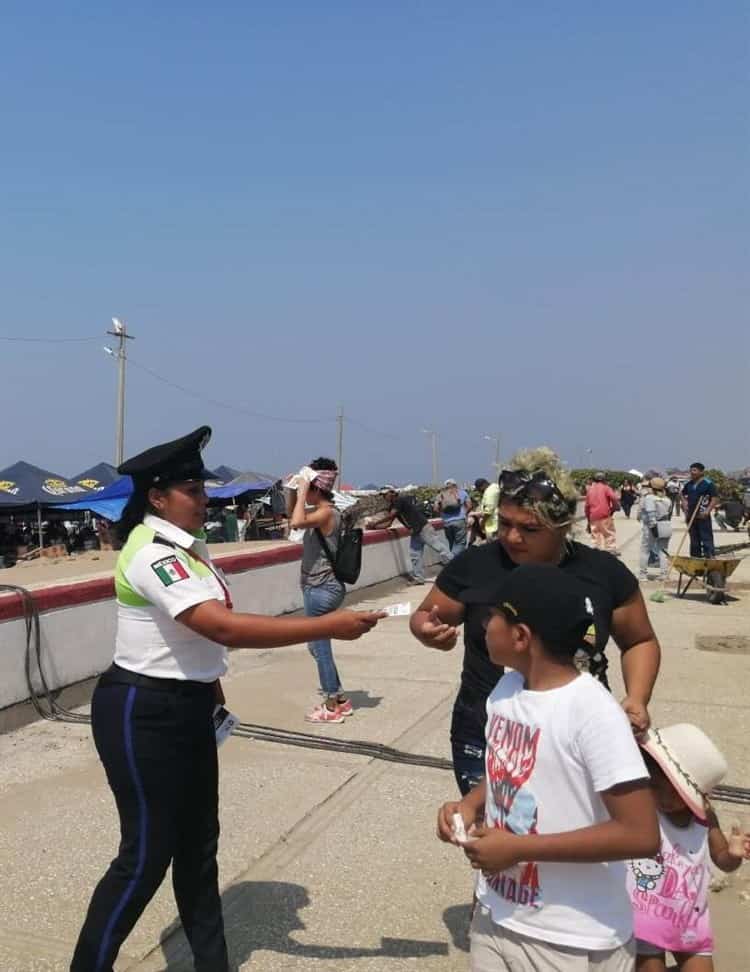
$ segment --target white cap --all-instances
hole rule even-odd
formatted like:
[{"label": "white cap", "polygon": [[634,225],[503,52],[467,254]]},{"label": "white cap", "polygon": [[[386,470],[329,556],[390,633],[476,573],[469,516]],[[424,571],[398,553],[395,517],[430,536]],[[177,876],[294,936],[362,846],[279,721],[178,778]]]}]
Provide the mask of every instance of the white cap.
[{"label": "white cap", "polygon": [[450,478],[445,480],[444,485],[445,487],[456,486],[457,486],[457,483],[455,479]]}]

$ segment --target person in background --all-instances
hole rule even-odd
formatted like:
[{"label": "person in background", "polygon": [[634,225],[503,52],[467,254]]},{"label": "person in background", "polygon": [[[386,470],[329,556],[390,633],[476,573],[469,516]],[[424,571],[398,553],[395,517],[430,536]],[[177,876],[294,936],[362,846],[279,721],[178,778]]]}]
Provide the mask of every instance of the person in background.
[{"label": "person in background", "polygon": [[587,488],[585,503],[585,514],[594,546],[619,556],[616,541],[616,531],[612,514],[620,507],[614,490],[605,482],[606,478],[604,472],[597,472],[594,477],[594,482]]},{"label": "person in background", "polygon": [[629,861],[627,871],[628,891],[631,898],[637,951],[636,972],[667,972],[666,953],[671,951],[679,969],[691,972],[713,972],[713,938],[709,909],[711,864],[723,872],[733,872],[750,856],[750,834],[735,826],[727,839],[708,800],[710,792],[727,774],[727,762],[713,743],[698,727],[687,723],[647,731],[641,743],[657,805],[661,847],[657,854]]},{"label": "person in background", "polygon": [[675,476],[670,476],[666,484],[666,494],[670,500],[671,506],[670,518],[681,513],[680,495],[681,491],[680,483]]},{"label": "person in background", "polygon": [[471,510],[467,516],[468,546],[478,542],[483,542],[486,538],[483,522],[483,517],[481,508],[482,498],[485,491],[489,484],[487,480],[483,478],[477,478],[474,484],[474,490],[470,498],[472,506]]},{"label": "person in background", "polygon": [[283,536],[289,530],[288,515],[282,481],[278,479],[272,488],[270,495],[270,506],[274,524],[274,530],[277,536]]},{"label": "person in background", "polygon": [[96,531],[99,542],[99,549],[103,551],[113,551],[112,523],[103,517],[96,517]]},{"label": "person in background", "polygon": [[498,532],[498,508],[500,493],[500,489],[497,481],[488,484],[483,494],[481,502],[482,524],[488,542],[496,540]]},{"label": "person in background", "polygon": [[620,491],[620,504],[626,518],[630,519],[631,510],[637,499],[637,494],[633,485],[629,480],[625,480]]},{"label": "person in background", "polygon": [[721,530],[725,531],[730,528],[738,533],[746,517],[746,511],[743,502],[735,495],[733,495],[721,500],[715,508],[715,518]]},{"label": "person in background", "polygon": [[226,542],[237,542],[239,538],[238,520],[236,507],[233,505],[225,507],[223,527],[224,537]]},{"label": "person in background", "polygon": [[428,546],[437,553],[441,564],[445,565],[451,561],[451,553],[445,536],[434,529],[425,514],[419,507],[414,497],[399,493],[395,486],[387,485],[381,488],[380,493],[387,498],[389,509],[381,516],[377,517],[368,525],[368,529],[384,529],[390,527],[396,518],[411,532],[410,551],[412,571],[411,578],[412,583],[420,585],[426,583],[424,563],[424,547]]},{"label": "person in background", "polygon": [[455,556],[464,551],[467,545],[467,517],[472,505],[467,492],[458,486],[455,479],[447,479],[435,502],[435,513],[442,518],[446,537],[451,553]]},{"label": "person in background", "polygon": [[[310,462],[310,468],[319,474],[310,482],[300,477],[298,487],[292,494],[295,498],[291,514],[291,528],[304,530],[301,579],[305,613],[308,617],[318,617],[337,610],[345,597],[345,586],[336,578],[324,544],[334,559],[338,548],[341,526],[341,514],[334,506],[333,489],[338,472],[337,464],[331,459],[321,457]],[[325,700],[305,716],[306,721],[319,724],[340,724],[353,713],[352,703],[343,692],[340,676],[335,662],[330,637],[309,642],[308,648],[317,665],[320,687]]]},{"label": "person in background", "polygon": [[237,520],[238,538],[241,543],[245,540],[249,521],[247,504],[239,504],[237,512]]},{"label": "person in background", "polygon": [[711,516],[718,503],[717,488],[714,482],[705,475],[705,467],[703,463],[695,462],[690,465],[690,481],[683,486],[682,495],[683,512],[688,523],[692,520],[690,531],[690,556],[698,558],[711,558],[715,556],[715,548]]},{"label": "person in background", "polygon": [[652,477],[650,481],[645,481],[638,516],[642,526],[639,581],[648,581],[648,567],[652,557],[656,560],[660,569],[660,580],[665,580],[668,572],[667,552],[671,533],[671,503],[665,492],[665,481],[659,477]]}]

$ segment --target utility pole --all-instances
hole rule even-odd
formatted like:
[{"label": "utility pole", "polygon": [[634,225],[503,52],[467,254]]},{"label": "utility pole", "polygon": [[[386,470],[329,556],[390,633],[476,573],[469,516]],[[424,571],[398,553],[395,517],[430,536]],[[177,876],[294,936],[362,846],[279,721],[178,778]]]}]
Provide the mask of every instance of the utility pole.
[{"label": "utility pole", "polygon": [[495,443],[495,455],[494,468],[496,471],[495,479],[499,475],[500,469],[500,434],[496,436],[484,435],[483,438],[488,441]]},{"label": "utility pole", "polygon": [[343,444],[344,422],[344,407],[340,404],[338,411],[337,419],[338,427],[338,438],[337,459],[339,486],[340,491],[343,484]]},{"label": "utility pole", "polygon": [[423,432],[431,437],[432,455],[432,485],[439,486],[438,446],[437,439],[437,432],[433,431],[434,430],[423,429]]},{"label": "utility pole", "polygon": [[126,325],[117,318],[112,317],[113,330],[107,331],[107,334],[117,338],[119,343],[117,349],[113,352],[118,362],[118,390],[117,397],[116,430],[115,465],[120,466],[124,460],[125,393],[126,356],[126,341],[135,339],[127,331]]}]

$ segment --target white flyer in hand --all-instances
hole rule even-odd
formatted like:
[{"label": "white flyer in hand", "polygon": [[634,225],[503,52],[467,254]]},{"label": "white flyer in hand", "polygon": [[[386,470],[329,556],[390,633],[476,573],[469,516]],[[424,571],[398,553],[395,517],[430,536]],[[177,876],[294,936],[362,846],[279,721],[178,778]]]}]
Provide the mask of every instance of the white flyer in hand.
[{"label": "white flyer in hand", "polygon": [[223,744],[232,733],[234,727],[239,724],[239,718],[227,710],[223,705],[217,704],[214,709],[213,716],[216,738],[217,748]]},{"label": "white flyer in hand", "polygon": [[387,606],[384,610],[388,617],[395,617],[410,616],[411,612],[411,603],[407,602],[403,602]]},{"label": "white flyer in hand", "polygon": [[303,466],[298,473],[292,475],[284,485],[288,489],[297,490],[303,481],[310,483],[317,477],[318,472],[307,466]]},{"label": "white flyer in hand", "polygon": [[454,813],[452,817],[452,826],[453,834],[457,842],[462,843],[467,841],[467,835],[463,818],[460,813]]},{"label": "white flyer in hand", "polygon": [[461,813],[454,813],[452,819],[452,827],[454,838],[460,846],[471,841],[475,838],[469,835],[466,830],[463,818]]}]

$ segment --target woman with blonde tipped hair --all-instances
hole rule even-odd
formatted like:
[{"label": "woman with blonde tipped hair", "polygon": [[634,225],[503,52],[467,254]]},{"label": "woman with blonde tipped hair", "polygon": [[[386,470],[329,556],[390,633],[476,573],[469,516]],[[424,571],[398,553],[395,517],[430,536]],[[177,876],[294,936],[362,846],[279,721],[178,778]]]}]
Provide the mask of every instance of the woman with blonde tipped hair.
[{"label": "woman with blonde tipped hair", "polygon": [[464,656],[460,687],[454,708],[451,730],[454,770],[459,788],[465,793],[484,777],[486,699],[504,672],[489,659],[485,636],[489,599],[476,603],[475,591],[501,587],[510,571],[520,564],[553,564],[579,580],[587,587],[593,611],[589,651],[576,662],[608,687],[605,647],[611,635],[620,650],[623,676],[627,693],[622,705],[637,733],[649,728],[648,706],[659,667],[660,651],[637,580],[615,556],[576,541],[572,535],[580,497],[570,475],[551,448],[539,448],[518,453],[499,477],[498,530],[497,541],[468,549],[446,566],[412,619],[411,631],[425,646],[451,651],[458,641],[458,626],[464,624]]}]

